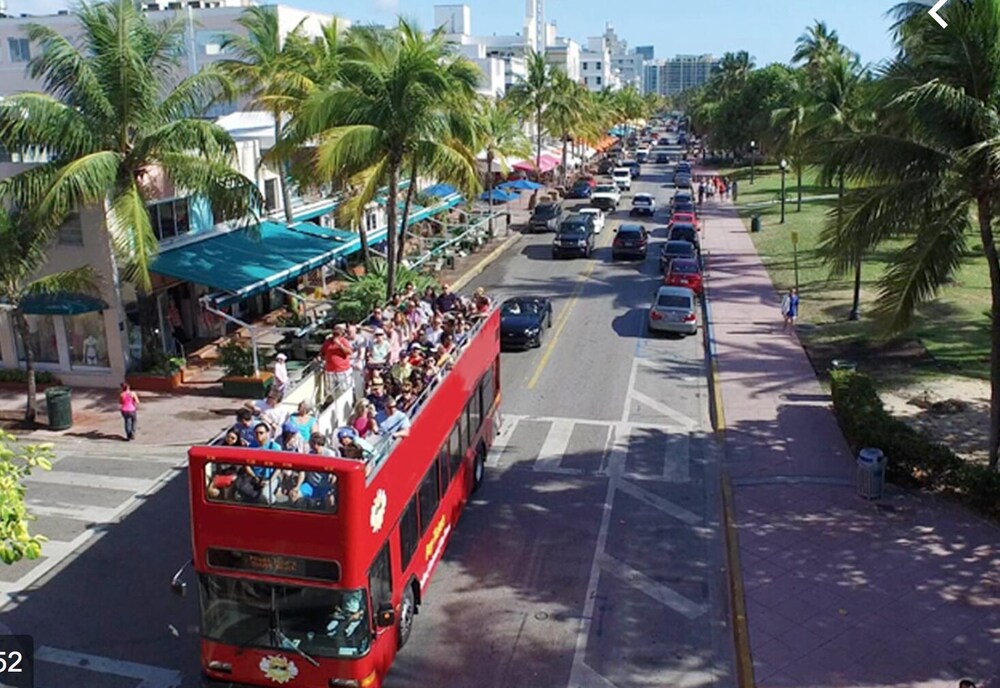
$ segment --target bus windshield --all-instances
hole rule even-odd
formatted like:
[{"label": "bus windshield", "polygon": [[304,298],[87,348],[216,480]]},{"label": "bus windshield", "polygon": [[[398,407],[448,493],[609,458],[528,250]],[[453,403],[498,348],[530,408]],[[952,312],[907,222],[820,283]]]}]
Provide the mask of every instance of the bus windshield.
[{"label": "bus windshield", "polygon": [[277,585],[248,579],[223,576],[201,575],[199,579],[203,614],[202,631],[206,638],[234,646],[296,650],[309,656],[326,657],[359,657],[370,651],[371,635],[364,589],[341,590],[304,586]]}]

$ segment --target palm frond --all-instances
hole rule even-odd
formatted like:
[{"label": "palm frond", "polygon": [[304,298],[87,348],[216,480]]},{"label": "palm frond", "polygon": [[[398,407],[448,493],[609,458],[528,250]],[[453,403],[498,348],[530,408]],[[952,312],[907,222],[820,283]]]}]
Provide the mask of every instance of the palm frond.
[{"label": "palm frond", "polygon": [[151,282],[149,268],[158,250],[158,241],[153,231],[149,214],[144,197],[137,186],[132,182],[111,199],[108,217],[108,229],[115,254],[122,264],[125,278],[136,283],[143,291],[151,290]]}]

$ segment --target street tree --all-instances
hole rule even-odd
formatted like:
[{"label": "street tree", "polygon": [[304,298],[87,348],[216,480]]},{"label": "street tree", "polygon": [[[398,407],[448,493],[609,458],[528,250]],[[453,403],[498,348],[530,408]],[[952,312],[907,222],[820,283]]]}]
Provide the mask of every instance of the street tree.
[{"label": "street tree", "polygon": [[523,116],[533,118],[534,130],[536,144],[535,155],[536,169],[540,169],[540,160],[542,149],[543,123],[543,114],[553,95],[553,87],[554,69],[546,62],[544,54],[529,50],[526,60],[526,74],[508,89],[508,97]]},{"label": "street tree", "polygon": [[36,469],[51,470],[54,455],[50,444],[32,445],[20,445],[16,437],[0,429],[0,561],[8,565],[24,559],[37,559],[42,553],[42,547],[48,538],[39,534],[30,534],[30,524],[36,518],[29,513],[25,502],[26,489],[23,481]]},{"label": "street tree", "polygon": [[[506,175],[510,169],[507,161],[508,156],[526,157],[530,155],[531,145],[525,134],[512,104],[506,99],[497,100],[490,98],[481,98],[476,101],[475,119],[474,123],[477,142],[477,147],[485,153],[485,172],[483,184],[488,193],[492,195],[494,180],[493,163],[497,162],[500,169]],[[491,231],[493,219],[491,214],[490,221]]]},{"label": "street tree", "polygon": [[561,184],[565,185],[567,176],[567,156],[569,142],[580,129],[586,109],[586,91],[583,86],[573,81],[563,71],[555,71],[552,81],[552,96],[543,115],[543,121],[547,130],[561,141]]}]

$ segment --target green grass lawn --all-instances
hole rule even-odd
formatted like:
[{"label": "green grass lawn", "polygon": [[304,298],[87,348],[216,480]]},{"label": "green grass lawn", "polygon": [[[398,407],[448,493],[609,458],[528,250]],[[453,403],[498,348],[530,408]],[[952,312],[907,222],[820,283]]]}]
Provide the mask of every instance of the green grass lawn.
[{"label": "green grass lawn", "polygon": [[[835,199],[803,203],[800,211],[796,209],[795,174],[787,174],[786,223],[780,225],[780,203],[751,207],[755,204],[780,200],[780,172],[775,166],[757,167],[753,186],[749,182],[749,168],[719,170],[721,174],[739,178],[738,206],[748,225],[752,215],[760,215],[763,229],[751,236],[779,292],[795,284],[795,252],[791,239],[793,231],[798,233],[798,280],[801,297],[801,336],[816,363],[838,357],[886,360],[889,366],[864,365],[865,370],[898,379],[901,374],[915,378],[950,373],[988,379],[989,336],[987,311],[991,300],[987,268],[981,256],[978,237],[970,237],[970,255],[952,283],[919,312],[910,331],[893,342],[882,342],[875,336],[875,324],[867,315],[876,296],[877,284],[896,246],[885,246],[867,257],[862,271],[862,321],[848,322],[854,275],[832,276],[815,249],[827,215],[836,207]],[[803,179],[803,196],[833,195],[836,189],[817,186],[814,171],[808,170]]]}]

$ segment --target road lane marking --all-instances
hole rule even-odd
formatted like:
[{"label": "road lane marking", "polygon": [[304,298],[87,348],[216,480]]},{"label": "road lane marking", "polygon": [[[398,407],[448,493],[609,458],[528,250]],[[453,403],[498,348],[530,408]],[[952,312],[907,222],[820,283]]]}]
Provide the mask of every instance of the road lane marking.
[{"label": "road lane marking", "polygon": [[118,509],[83,505],[78,506],[69,504],[57,505],[52,505],[34,501],[30,499],[25,502],[30,513],[39,516],[51,516],[104,524],[112,522],[118,513]]},{"label": "road lane marking", "polygon": [[619,490],[678,520],[690,525],[700,525],[703,521],[702,517],[639,486],[623,480],[618,485]]},{"label": "road lane marking", "polygon": [[501,457],[513,435],[519,422],[523,417],[505,414],[503,427],[500,434],[496,437],[490,450],[486,463],[487,467],[494,468],[500,465]]},{"label": "road lane marking", "polygon": [[141,681],[135,688],[176,688],[181,685],[182,677],[179,671],[173,670],[127,661],[44,646],[35,651],[36,660],[89,671],[132,679]]},{"label": "road lane marking", "polygon": [[666,416],[677,422],[683,428],[687,430],[695,430],[698,426],[698,422],[694,419],[639,391],[632,389],[628,395],[629,399],[634,400],[652,409],[661,415]]},{"label": "road lane marking", "polygon": [[623,582],[645,594],[654,600],[692,620],[704,615],[708,609],[706,605],[694,602],[667,586],[653,579],[624,562],[604,552],[601,558],[602,569],[611,574]]},{"label": "road lane marking", "polygon": [[[569,300],[560,313],[556,327],[550,335],[548,343],[534,373],[527,383],[527,389],[534,389],[554,350],[560,335],[565,327],[582,291],[598,263],[595,259],[588,259],[590,263],[578,279],[577,284]],[[601,243],[594,248],[605,248],[608,242],[604,238],[604,232],[602,232]]]},{"label": "road lane marking", "polygon": [[568,447],[574,426],[571,421],[560,420],[552,422],[540,449],[539,454],[533,465],[533,470],[545,472],[561,472],[560,463]]},{"label": "road lane marking", "polygon": [[28,484],[32,483],[117,490],[131,493],[143,491],[153,484],[152,480],[102,475],[90,473],[67,472],[56,470],[55,471],[37,472],[33,474],[24,481]]}]

